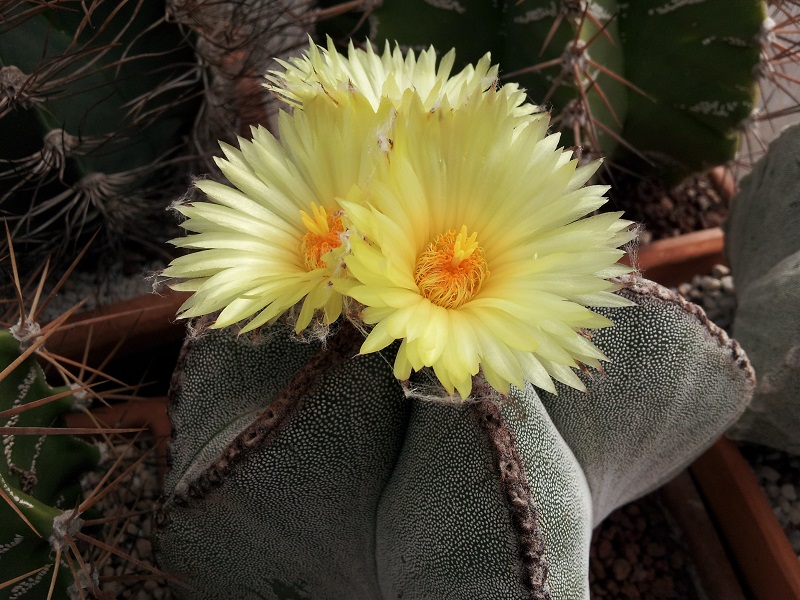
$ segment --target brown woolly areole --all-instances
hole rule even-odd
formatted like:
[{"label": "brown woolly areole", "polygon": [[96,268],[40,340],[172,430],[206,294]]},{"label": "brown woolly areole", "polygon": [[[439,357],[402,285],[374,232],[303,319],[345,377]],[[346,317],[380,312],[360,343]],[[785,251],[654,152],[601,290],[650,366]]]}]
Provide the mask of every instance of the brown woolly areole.
[{"label": "brown woolly areole", "polygon": [[[272,441],[280,432],[301,406],[302,398],[313,392],[322,376],[344,360],[356,354],[364,337],[348,322],[344,322],[335,334],[328,338],[326,346],[316,353],[306,365],[296,373],[265,410],[224,449],[218,459],[187,486],[185,494],[175,492],[172,500],[177,506],[186,507],[190,500],[201,500],[221,485],[240,464],[244,462],[249,454]],[[181,352],[176,373],[169,392],[172,399],[178,397],[182,382],[182,366],[190,345],[186,344]],[[156,526],[165,526],[167,517],[158,506],[156,514]]]},{"label": "brown woolly areole", "polygon": [[[513,527],[517,535],[523,570],[524,583],[531,593],[532,600],[551,600],[548,583],[548,567],[545,555],[545,543],[539,523],[539,517],[521,461],[514,436],[502,417],[499,404],[495,400],[488,399],[474,403],[470,407],[471,414],[483,432],[491,448],[495,467],[500,477],[500,486],[507,501]],[[481,375],[473,377],[473,395],[477,398],[494,398],[497,394]]]}]

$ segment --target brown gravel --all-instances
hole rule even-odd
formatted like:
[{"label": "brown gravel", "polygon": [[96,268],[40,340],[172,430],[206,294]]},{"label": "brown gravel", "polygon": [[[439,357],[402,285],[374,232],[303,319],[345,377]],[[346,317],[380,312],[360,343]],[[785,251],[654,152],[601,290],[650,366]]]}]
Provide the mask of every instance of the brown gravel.
[{"label": "brown gravel", "polygon": [[606,206],[607,210],[623,210],[625,218],[641,224],[644,228],[640,238],[643,243],[709,228],[721,226],[728,212],[727,206],[709,175],[704,174],[689,178],[679,185],[670,190],[650,180],[630,181],[618,180],[609,192],[610,201]]},{"label": "brown gravel", "polygon": [[[115,487],[96,507],[99,513],[105,516],[117,514],[132,515],[115,523],[107,524],[99,537],[123,552],[149,565],[154,565],[150,538],[153,507],[160,494],[157,464],[153,458],[141,464],[121,485]],[[164,579],[155,577],[148,571],[116,555],[106,555],[101,557],[93,557],[92,563],[98,566],[101,591],[110,598],[125,600],[170,600],[173,596]],[[112,448],[109,454],[113,462],[120,454],[124,455],[122,470],[141,456],[152,444],[143,439],[137,446],[132,448],[122,445]],[[82,482],[86,494],[99,481],[103,472],[90,473]]]},{"label": "brown gravel", "polygon": [[671,599],[692,600],[701,598],[691,573],[691,560],[679,533],[671,524],[659,502],[657,492],[646,496],[615,511],[594,532],[590,555],[590,590],[592,599],[666,600]]},{"label": "brown gravel", "polygon": [[795,552],[800,560],[800,457],[756,444],[740,443],[739,448],[745,458],[755,473],[756,477],[772,507],[775,515],[785,532]]}]

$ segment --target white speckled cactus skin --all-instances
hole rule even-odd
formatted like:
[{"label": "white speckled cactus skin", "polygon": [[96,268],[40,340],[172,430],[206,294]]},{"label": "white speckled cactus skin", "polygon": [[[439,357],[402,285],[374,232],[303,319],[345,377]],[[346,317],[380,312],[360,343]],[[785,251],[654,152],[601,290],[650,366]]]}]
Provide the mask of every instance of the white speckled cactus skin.
[{"label": "white speckled cactus skin", "polygon": [[613,359],[605,374],[586,375],[587,394],[560,388],[558,398],[533,389],[515,390],[505,401],[483,400],[457,405],[407,398],[391,373],[391,356],[354,356],[362,337],[343,325],[324,349],[292,340],[284,326],[274,326],[257,342],[223,329],[188,340],[173,382],[171,464],[154,540],[161,567],[185,575],[195,591],[183,592],[185,598],[373,599],[518,598],[588,599],[588,555],[592,527],[610,511],[660,485],[706,447],[740,414],[752,394],[752,373],[743,352],[694,307],[654,283],[631,279],[622,293],[637,302],[638,307],[602,310],[618,324],[594,334],[594,342]]},{"label": "white speckled cactus skin", "polygon": [[736,282],[737,309],[732,333],[747,351],[758,377],[758,383],[752,404],[732,430],[730,437],[763,444],[800,455],[800,234],[800,124],[784,131],[750,175],[742,181],[740,193],[734,198],[726,228],[726,250]]},{"label": "white speckled cactus skin", "polygon": [[606,375],[582,376],[588,388],[587,394],[559,385],[557,397],[542,392],[543,402],[558,431],[573,451],[584,470],[592,493],[594,526],[616,508],[655,489],[673,477],[707,446],[733,424],[752,394],[752,371],[743,352],[723,331],[710,322],[700,308],[654,283],[640,279],[623,293],[639,305],[634,309],[607,311],[615,326],[594,332],[593,339],[612,360],[605,365]]}]

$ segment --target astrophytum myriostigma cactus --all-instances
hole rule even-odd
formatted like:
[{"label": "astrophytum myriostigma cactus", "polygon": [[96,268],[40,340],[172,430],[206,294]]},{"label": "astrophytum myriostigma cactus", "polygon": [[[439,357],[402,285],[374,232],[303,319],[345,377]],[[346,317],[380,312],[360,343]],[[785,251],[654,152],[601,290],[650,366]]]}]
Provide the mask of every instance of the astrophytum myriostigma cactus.
[{"label": "astrophytum myriostigma cactus", "polygon": [[800,125],[794,125],[783,132],[765,156],[742,182],[740,191],[732,202],[730,215],[726,227],[726,250],[736,282],[737,307],[732,333],[746,350],[757,374],[758,383],[752,404],[731,432],[732,437],[763,444],[794,453],[800,453],[800,317],[800,215]]},{"label": "astrophytum myriostigma cactus", "polygon": [[597,309],[616,325],[593,332],[593,341],[611,359],[604,372],[582,375],[586,393],[559,384],[557,397],[530,386],[503,397],[476,381],[471,402],[453,404],[420,397],[428,387],[424,370],[402,385],[391,374],[395,345],[380,353],[356,356],[363,337],[345,321],[324,344],[296,340],[287,324],[278,323],[255,334],[237,334],[237,329],[207,330],[187,340],[173,381],[171,467],[155,534],[156,557],[165,570],[186,575],[190,598],[376,599],[381,598],[527,598],[588,599],[588,564],[591,529],[616,507],[661,485],[720,435],[741,412],[752,394],[752,372],[741,350],[696,307],[654,283],[627,277],[620,293],[637,305],[630,307]]}]

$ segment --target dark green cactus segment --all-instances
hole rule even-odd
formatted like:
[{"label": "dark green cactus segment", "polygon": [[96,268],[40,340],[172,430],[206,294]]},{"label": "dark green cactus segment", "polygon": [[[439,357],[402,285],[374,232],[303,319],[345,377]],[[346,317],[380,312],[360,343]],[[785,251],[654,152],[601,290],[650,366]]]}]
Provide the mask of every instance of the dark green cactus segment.
[{"label": "dark green cactus segment", "polygon": [[592,494],[594,525],[616,508],[658,487],[686,466],[698,454],[731,426],[750,400],[754,385],[753,372],[740,346],[706,318],[701,309],[653,282],[632,279],[621,294],[637,303],[636,308],[595,309],[615,322],[614,327],[594,331],[592,340],[611,360],[605,366],[605,374],[581,375],[587,387],[586,393],[558,385],[558,397],[542,392],[542,401],[559,432],[575,454],[585,474]]},{"label": "dark green cactus segment", "polygon": [[[80,474],[95,467],[99,459],[99,452],[96,447],[72,436],[64,435],[43,436],[15,435],[2,438],[3,459],[0,463],[0,471],[9,485],[35,497],[40,501],[61,509],[73,507],[80,487],[75,484]],[[30,356],[0,382],[0,410],[9,409],[62,392],[69,388],[50,388],[35,358]],[[72,395],[57,400],[8,418],[4,425],[22,427],[63,427],[65,423],[62,414],[71,408],[75,400]],[[0,365],[4,367],[20,356],[19,342],[7,331],[0,332]]]},{"label": "dark green cactus segment", "polygon": [[[393,44],[395,40],[416,51],[426,49],[435,41],[436,49],[444,52],[454,47],[459,49],[458,62],[462,65],[477,62],[487,51],[499,52],[498,33],[503,30],[503,13],[497,9],[496,3],[483,0],[463,0],[451,3],[451,7],[435,5],[424,0],[407,0],[403,2],[386,2],[370,11],[369,16],[360,28],[356,29],[362,17],[361,13],[352,12],[330,22],[321,24],[332,37],[340,39],[351,37],[355,40],[362,41],[368,37],[382,48],[386,40]],[[320,2],[323,6],[336,4],[336,2]],[[474,23],[483,23],[482,27],[476,28]]]},{"label": "dark green cactus segment", "polygon": [[[53,243],[52,233],[75,237],[93,222],[105,225],[110,240],[139,235],[135,220],[149,214],[147,204],[166,192],[163,182],[177,150],[183,147],[199,104],[202,87],[193,51],[180,27],[166,21],[163,2],[95,2],[89,15],[80,1],[40,3],[17,1],[2,9],[0,39],[0,138],[3,150],[0,162],[0,206],[5,214],[21,223],[19,231],[25,240]],[[156,184],[155,173],[162,175]]]},{"label": "dark green cactus segment", "polygon": [[[52,564],[54,559],[50,537],[54,534],[54,521],[61,518],[64,511],[75,507],[80,498],[79,478],[83,473],[96,467],[99,460],[99,452],[96,447],[69,435],[3,435],[0,444],[3,455],[0,459],[0,486],[40,535],[35,534],[30,528],[5,501],[0,502],[0,581],[6,581],[45,565]],[[8,410],[65,391],[69,388],[51,388],[34,357],[28,357],[0,381],[0,410]],[[75,400],[73,396],[65,397],[8,417],[0,423],[5,427],[64,427],[63,413],[71,408]],[[24,598],[46,598],[52,575],[52,566],[40,574],[25,580],[10,589],[11,596],[32,585]],[[0,333],[0,371],[22,355],[19,343],[9,331],[3,329]],[[54,597],[67,597],[67,588],[73,581],[68,565],[61,563]]]},{"label": "dark green cactus segment", "polygon": [[[21,24],[3,31],[0,41],[0,66],[16,67],[26,74],[40,74],[40,81],[28,83],[31,93],[36,94],[37,85],[50,83],[50,77],[58,77],[62,84],[17,109],[26,109],[39,125],[26,136],[5,149],[4,158],[11,158],[19,152],[41,143],[48,131],[60,129],[71,135],[87,138],[112,135],[117,138],[106,141],[101,147],[88,152],[75,153],[71,162],[80,176],[96,171],[110,173],[131,170],[163,157],[178,141],[175,136],[186,124],[186,115],[168,106],[180,96],[158,88],[177,75],[176,66],[181,64],[185,70],[193,63],[193,54],[178,28],[170,24],[158,24],[164,15],[164,5],[158,2],[126,3],[99,2],[88,24],[79,3],[66,2],[46,11],[40,11]],[[30,10],[35,3],[19,2],[17,10],[6,16],[12,21],[22,10]],[[152,95],[138,110],[127,103]],[[0,127],[19,117],[16,111],[0,121]]]},{"label": "dark green cactus segment", "polygon": [[800,125],[794,125],[784,131],[741,184],[741,190],[733,200],[726,228],[726,248],[736,285],[737,307],[732,331],[750,356],[757,375],[758,383],[753,402],[731,432],[731,437],[762,444],[796,454],[800,454],[800,313],[800,238],[797,234],[800,223]]},{"label": "dark green cactus segment", "polygon": [[[503,82],[514,81],[526,88],[530,102],[553,108],[553,128],[563,132],[562,144],[583,146],[595,153],[601,149],[604,156],[615,155],[627,111],[629,89],[618,79],[607,73],[624,74],[625,59],[619,37],[616,0],[594,0],[586,12],[575,2],[506,2],[504,9],[504,28],[506,32],[500,52],[491,56],[500,64]],[[513,75],[518,71],[559,59],[558,65]],[[592,64],[600,64],[605,71]]]},{"label": "dark green cactus segment", "polygon": [[[40,567],[49,566],[39,574],[28,578],[9,588],[7,597],[13,597],[21,591],[30,587],[31,591],[22,597],[38,600],[46,598],[53,572],[54,555],[49,539],[54,531],[53,526],[54,520],[62,516],[62,512],[9,485],[4,476],[0,473],[0,486],[41,537],[35,534],[5,501],[0,502],[0,582],[8,581]],[[72,575],[66,562],[62,560],[57,578],[56,591],[57,597],[67,598],[67,589],[73,581]]]},{"label": "dark green cactus segment", "polygon": [[732,159],[737,149],[740,129],[756,104],[761,27],[766,17],[766,4],[760,0],[749,0],[732,4],[723,0],[692,2],[658,0],[618,3],[614,0],[596,0],[588,2],[537,0],[489,2],[485,1],[430,3],[424,1],[388,0],[368,9],[363,27],[353,30],[361,14],[346,15],[333,24],[322,23],[320,32],[341,40],[349,35],[358,40],[368,37],[381,47],[386,40],[417,49],[432,45],[442,52],[456,47],[459,66],[475,61],[489,50],[502,75],[526,88],[530,102],[552,106],[554,127],[562,131],[565,145],[580,145],[591,155],[605,156],[624,167],[651,176],[657,168],[659,176],[669,183]]},{"label": "dark green cactus segment", "polygon": [[702,171],[732,159],[738,148],[742,124],[751,114],[756,104],[758,91],[756,77],[760,53],[759,33],[767,15],[765,3],[756,1],[730,3],[725,0],[705,0],[701,2],[677,2],[665,0],[645,0],[625,3],[621,8],[618,21],[625,59],[624,77],[648,94],[649,98],[631,91],[623,135],[626,140],[656,163],[666,162],[675,174],[684,174]]}]

